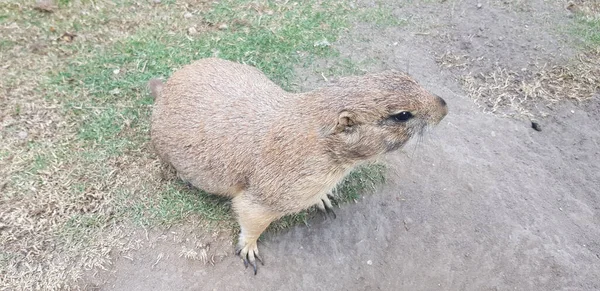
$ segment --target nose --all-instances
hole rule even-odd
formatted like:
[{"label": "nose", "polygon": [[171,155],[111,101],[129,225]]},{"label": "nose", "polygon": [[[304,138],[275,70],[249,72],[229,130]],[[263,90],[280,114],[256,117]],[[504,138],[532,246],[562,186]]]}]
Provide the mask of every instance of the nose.
[{"label": "nose", "polygon": [[443,107],[447,106],[446,105],[446,103],[444,99],[438,96],[436,96],[436,98],[439,104]]},{"label": "nose", "polygon": [[438,109],[438,113],[436,123],[439,123],[448,113],[448,108],[446,103],[444,99],[436,95],[434,96],[437,98],[435,98],[437,102],[440,106]]}]

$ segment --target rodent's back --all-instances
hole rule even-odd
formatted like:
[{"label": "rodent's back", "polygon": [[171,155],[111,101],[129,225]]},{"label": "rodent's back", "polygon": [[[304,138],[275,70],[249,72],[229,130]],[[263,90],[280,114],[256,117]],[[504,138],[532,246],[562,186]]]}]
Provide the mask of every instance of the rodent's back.
[{"label": "rodent's back", "polygon": [[[249,166],[253,164],[252,158],[258,154],[258,147],[254,147],[266,133],[286,98],[286,93],[255,68],[215,58],[200,60],[184,67],[174,73],[165,84],[155,102],[152,120],[152,141],[160,156],[175,167],[184,179],[197,186],[202,185],[203,190],[217,194],[234,195],[243,188],[245,181],[245,171],[250,171]],[[211,175],[197,175],[202,171],[211,173]],[[227,172],[228,168],[236,171]]]}]

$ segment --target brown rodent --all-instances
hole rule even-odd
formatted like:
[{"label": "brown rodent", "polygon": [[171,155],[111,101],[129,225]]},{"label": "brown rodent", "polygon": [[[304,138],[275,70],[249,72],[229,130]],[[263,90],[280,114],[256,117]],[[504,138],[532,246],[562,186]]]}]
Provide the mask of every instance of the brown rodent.
[{"label": "brown rodent", "polygon": [[241,229],[237,250],[246,265],[251,264],[256,275],[256,260],[262,261],[258,255],[257,240],[271,222],[285,215],[297,212],[315,205],[324,211],[332,206],[327,194],[356,166],[402,147],[410,138],[439,123],[447,113],[447,106],[443,99],[428,92],[407,75],[393,71],[343,78],[327,87],[304,93],[289,93],[280,88],[254,67],[215,58],[208,58],[196,61],[174,72],[164,85],[160,80],[154,79],[149,82],[155,101],[152,116],[151,139],[161,159],[173,166],[182,179],[207,192],[230,197]]}]

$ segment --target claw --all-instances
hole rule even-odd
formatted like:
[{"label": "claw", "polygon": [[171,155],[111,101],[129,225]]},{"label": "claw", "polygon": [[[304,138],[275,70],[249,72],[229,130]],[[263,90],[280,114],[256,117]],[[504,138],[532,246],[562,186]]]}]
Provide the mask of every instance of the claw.
[{"label": "claw", "polygon": [[321,199],[320,203],[317,204],[318,208],[325,212],[328,216],[332,216],[334,220],[337,217],[334,211],[333,212],[333,207],[330,200],[328,196],[325,196],[325,197]]},{"label": "claw", "polygon": [[317,207],[321,212],[325,213],[327,212],[324,204],[322,200],[318,202],[316,206],[317,206]]},{"label": "claw", "polygon": [[264,263],[262,259],[256,251],[255,256],[255,257],[261,264],[262,265],[264,266]]},{"label": "claw", "polygon": [[255,262],[252,262],[251,264],[253,267],[255,277],[257,273],[257,267]]},{"label": "claw", "polygon": [[254,246],[244,245],[245,246],[238,245],[236,248],[236,252],[235,250],[236,255],[240,256],[243,261],[245,268],[247,269],[249,265],[251,265],[255,276],[256,274],[257,276],[257,265],[256,260],[258,260],[263,266],[264,264],[262,258],[258,255],[258,251],[254,242]]},{"label": "claw", "polygon": [[330,208],[326,208],[327,213],[333,216],[333,219],[336,219],[337,216],[336,215],[334,211],[332,211],[334,210]]}]

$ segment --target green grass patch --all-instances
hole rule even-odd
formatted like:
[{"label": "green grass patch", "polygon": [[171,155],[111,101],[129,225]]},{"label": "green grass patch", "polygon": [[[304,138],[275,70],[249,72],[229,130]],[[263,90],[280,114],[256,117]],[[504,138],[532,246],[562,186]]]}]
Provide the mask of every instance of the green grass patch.
[{"label": "green grass patch", "polygon": [[581,37],[585,45],[594,48],[600,48],[600,16],[594,17],[578,16],[576,21],[576,25],[574,29],[575,33]]},{"label": "green grass patch", "polygon": [[86,230],[100,229],[101,228],[106,227],[107,223],[111,220],[111,216],[107,215],[92,213],[85,213],[81,214],[74,215],[67,221],[64,229],[69,229],[73,232],[65,232],[72,236],[76,236],[77,232],[80,231],[86,232]]},{"label": "green grass patch", "polygon": [[30,171],[32,174],[36,174],[40,171],[45,169],[48,165],[48,161],[46,157],[40,154],[36,154],[32,164],[31,165]]},{"label": "green grass patch", "polygon": [[403,26],[408,24],[408,20],[399,18],[393,14],[393,7],[388,7],[384,6],[380,3],[378,3],[377,7],[373,8],[361,9],[357,15],[359,20],[363,22],[376,24],[376,25],[385,27],[386,26]]},{"label": "green grass patch", "polygon": [[[110,48],[104,53],[81,64],[80,60],[75,60],[67,70],[59,74],[54,81],[65,83],[69,88],[68,80],[82,80],[76,86],[83,85],[93,97],[96,104],[113,103],[117,94],[121,98],[134,97],[150,78],[157,76],[168,76],[174,70],[196,59],[217,55],[221,58],[253,65],[260,69],[275,82],[287,89],[291,89],[290,85],[294,75],[293,69],[305,55],[324,57],[336,56],[338,52],[327,45],[318,45],[335,41],[341,30],[349,26],[348,19],[349,10],[341,2],[329,1],[320,2],[310,1],[301,5],[280,5],[270,2],[261,10],[270,11],[270,15],[242,6],[246,1],[221,1],[211,9],[197,16],[211,27],[221,24],[229,25],[225,31],[215,29],[200,35],[188,35],[187,30],[183,30],[166,34],[162,28],[150,28]],[[117,69],[122,73],[115,73]]]},{"label": "green grass patch", "polygon": [[137,217],[143,219],[138,221],[150,225],[156,223],[168,225],[181,221],[192,215],[200,215],[201,217],[210,221],[219,221],[232,219],[229,200],[218,196],[208,194],[200,190],[189,188],[181,182],[170,182],[161,193],[145,202],[148,208],[137,208],[143,210],[146,214]]},{"label": "green grass patch", "polygon": [[341,184],[337,188],[334,195],[337,197],[337,201],[343,203],[359,199],[361,194],[374,190],[375,187],[385,181],[384,177],[385,167],[380,164],[370,164],[358,168],[349,174]]},{"label": "green grass patch", "polygon": [[13,47],[17,44],[15,41],[2,39],[1,41],[0,39],[0,49],[5,50],[7,50]]}]

